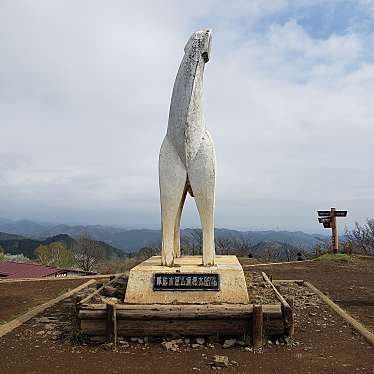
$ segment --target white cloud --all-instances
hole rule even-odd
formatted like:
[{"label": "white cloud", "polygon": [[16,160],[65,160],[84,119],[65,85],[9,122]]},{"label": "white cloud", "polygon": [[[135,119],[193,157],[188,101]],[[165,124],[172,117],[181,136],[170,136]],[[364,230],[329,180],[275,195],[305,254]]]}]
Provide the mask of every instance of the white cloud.
[{"label": "white cloud", "polygon": [[[0,5],[0,134],[0,216],[103,223],[159,225],[157,162],[159,146],[165,133],[172,86],[186,39],[195,28],[210,26],[214,32],[212,58],[206,69],[205,94],[205,119],[216,145],[218,164],[217,195],[217,225],[236,227],[277,227],[279,215],[264,215],[259,210],[271,211],[273,206],[289,204],[291,213],[282,220],[281,228],[319,230],[309,219],[310,209],[319,204],[327,208],[343,200],[349,200],[354,212],[356,199],[369,199],[370,203],[356,205],[355,220],[372,214],[374,175],[371,161],[374,111],[372,104],[374,97],[373,34],[353,28],[342,34],[332,32],[325,38],[313,38],[300,23],[298,13],[307,7],[306,2],[264,1],[225,3],[216,1],[198,2],[114,2],[104,8],[100,2],[51,3],[46,1],[4,2]],[[185,216],[185,224],[198,223],[197,214],[189,201]],[[278,21],[275,15],[289,9],[299,9],[290,13],[286,21]],[[360,1],[360,6],[371,10],[372,3]]]}]

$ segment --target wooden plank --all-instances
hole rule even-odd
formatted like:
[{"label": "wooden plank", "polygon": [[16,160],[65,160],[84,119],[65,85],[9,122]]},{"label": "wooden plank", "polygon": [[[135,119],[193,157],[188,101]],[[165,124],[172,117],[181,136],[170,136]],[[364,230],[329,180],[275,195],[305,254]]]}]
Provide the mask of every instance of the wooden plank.
[{"label": "wooden plank", "polygon": [[[170,320],[158,321],[158,324],[153,321],[147,321],[143,320],[139,321],[134,320],[130,322],[125,320],[117,320],[117,330],[118,336],[165,336],[178,334],[187,336],[191,335],[199,336],[214,335],[218,334],[227,335],[244,335],[248,324],[246,320]],[[106,335],[106,320],[81,320],[81,328],[82,332],[91,336],[102,335]]]},{"label": "wooden plank", "polygon": [[[243,311],[247,311],[252,309],[252,304],[116,304],[117,310],[170,310],[198,311],[211,310],[220,310]],[[106,305],[104,302],[99,304],[86,304],[82,305],[81,310],[106,310]],[[268,311],[274,310],[275,311],[280,309],[280,306],[277,304],[264,304],[263,308]]]},{"label": "wooden plank", "polygon": [[[248,323],[248,319],[232,319],[210,320],[196,320],[161,320],[157,322],[144,320],[117,320],[117,330],[118,336],[168,336],[176,334],[190,336],[206,336],[213,335],[238,336],[242,336],[246,334],[251,336],[251,326],[253,325]],[[107,332],[107,320],[81,320],[80,324],[82,333],[92,336],[105,336]],[[283,322],[280,318],[278,321],[264,322],[264,330],[268,336],[284,334]]]},{"label": "wooden plank", "polygon": [[253,305],[252,324],[252,344],[254,348],[258,348],[262,346],[263,344],[263,313],[262,306],[260,305]]},{"label": "wooden plank", "polygon": [[304,285],[304,280],[298,280],[300,279],[293,280],[289,280],[285,279],[283,280],[273,280],[272,283],[275,284],[292,284],[294,283],[298,285]]},{"label": "wooden plank", "polygon": [[284,307],[289,308],[291,308],[285,299],[276,288],[269,278],[266,274],[265,272],[261,272],[262,276],[265,281],[273,290],[277,298],[281,303]]},{"label": "wooden plank", "polygon": [[[250,306],[245,310],[229,310],[217,309],[195,310],[185,310],[182,308],[174,308],[171,310],[166,309],[162,310],[145,310],[141,309],[137,310],[132,309],[126,310],[117,308],[117,319],[140,320],[159,320],[182,319],[221,319],[225,318],[234,319],[245,319],[251,318],[252,312],[252,306]],[[106,319],[106,310],[93,310],[83,309],[85,310],[80,310],[78,315],[79,319]],[[263,308],[268,320],[277,320],[282,318],[282,313],[280,304],[273,306],[264,306]]]},{"label": "wooden plank", "polygon": [[366,339],[370,344],[374,346],[374,334],[368,330],[365,326],[351,316],[343,309],[335,303],[318,289],[309,282],[305,282],[305,284],[310,290],[316,294],[333,310],[340,316],[348,323]]},{"label": "wooden plank", "polygon": [[294,264],[298,264],[307,262],[311,262],[315,261],[314,259],[312,260],[293,261],[283,262],[262,263],[254,264],[242,265],[243,270],[244,268],[259,267],[266,266],[281,265]]},{"label": "wooden plank", "polygon": [[8,333],[16,328],[45,310],[50,307],[67,298],[71,296],[94,283],[95,283],[95,280],[89,280],[89,281],[47,302],[37,306],[25,313],[13,320],[5,324],[0,326],[0,337],[1,337]]}]

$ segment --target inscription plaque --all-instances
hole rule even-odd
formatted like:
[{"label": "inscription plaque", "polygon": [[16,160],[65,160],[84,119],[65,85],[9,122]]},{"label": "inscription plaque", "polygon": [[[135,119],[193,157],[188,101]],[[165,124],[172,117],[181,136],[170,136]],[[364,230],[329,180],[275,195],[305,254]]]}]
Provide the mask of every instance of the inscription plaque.
[{"label": "inscription plaque", "polygon": [[153,290],[156,291],[219,291],[219,274],[195,274],[178,273],[174,274],[166,273],[156,273],[154,276],[154,281]]}]

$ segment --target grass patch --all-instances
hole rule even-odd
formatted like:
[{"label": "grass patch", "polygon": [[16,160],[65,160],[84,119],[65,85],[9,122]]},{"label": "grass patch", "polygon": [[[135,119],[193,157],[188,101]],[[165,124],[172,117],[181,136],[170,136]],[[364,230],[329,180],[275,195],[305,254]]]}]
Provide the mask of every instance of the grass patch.
[{"label": "grass patch", "polygon": [[332,254],[328,253],[321,256],[315,259],[318,261],[339,262],[343,262],[347,263],[351,261],[352,257],[346,254],[339,253],[335,254]]}]

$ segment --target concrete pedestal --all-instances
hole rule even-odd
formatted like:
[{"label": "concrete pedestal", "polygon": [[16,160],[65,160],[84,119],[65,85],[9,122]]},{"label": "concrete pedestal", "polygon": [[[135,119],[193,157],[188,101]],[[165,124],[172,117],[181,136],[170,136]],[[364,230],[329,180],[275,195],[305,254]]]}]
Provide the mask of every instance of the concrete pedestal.
[{"label": "concrete pedestal", "polygon": [[249,299],[243,270],[236,256],[216,256],[215,266],[207,267],[201,266],[202,258],[198,256],[186,256],[175,259],[175,266],[171,267],[161,266],[161,256],[154,256],[131,269],[126,292],[124,302],[134,304],[219,304],[223,303],[234,304],[249,304]]}]

